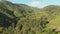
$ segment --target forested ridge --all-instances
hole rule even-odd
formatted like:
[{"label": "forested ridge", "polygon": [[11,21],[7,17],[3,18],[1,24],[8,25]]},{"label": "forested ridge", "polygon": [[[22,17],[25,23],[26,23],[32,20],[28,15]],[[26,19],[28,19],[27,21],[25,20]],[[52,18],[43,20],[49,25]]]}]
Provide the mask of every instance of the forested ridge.
[{"label": "forested ridge", "polygon": [[31,7],[27,5],[23,4],[17,4],[4,0],[2,1],[0,1],[0,34],[60,34],[60,6],[56,5],[49,5],[43,8],[37,8]]}]

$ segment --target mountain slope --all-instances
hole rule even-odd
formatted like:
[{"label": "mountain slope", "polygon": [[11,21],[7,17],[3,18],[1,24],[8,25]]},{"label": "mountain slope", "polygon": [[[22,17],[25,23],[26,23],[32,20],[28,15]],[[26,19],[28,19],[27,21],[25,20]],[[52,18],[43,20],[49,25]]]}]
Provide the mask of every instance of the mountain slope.
[{"label": "mountain slope", "polygon": [[[55,33],[59,33],[58,31],[56,31],[56,29],[53,28],[54,26],[57,26],[58,27],[60,23],[59,23],[59,20],[60,20],[59,16],[60,17],[60,6],[56,6],[56,5],[50,5],[43,8],[40,8],[40,9],[38,8],[31,7],[24,4],[15,4],[8,1],[4,1],[4,2],[0,1],[0,32],[1,34],[55,34]],[[51,27],[50,25],[53,25],[53,27]],[[57,23],[55,24],[55,23]],[[57,24],[57,25],[56,24]],[[59,28],[58,29],[59,29]]]}]

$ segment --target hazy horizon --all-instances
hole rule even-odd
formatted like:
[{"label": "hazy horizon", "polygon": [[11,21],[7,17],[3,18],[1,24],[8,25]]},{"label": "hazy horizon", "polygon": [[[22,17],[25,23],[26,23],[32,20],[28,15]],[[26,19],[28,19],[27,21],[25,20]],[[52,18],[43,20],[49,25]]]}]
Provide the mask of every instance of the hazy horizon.
[{"label": "hazy horizon", "polygon": [[60,0],[56,1],[58,0],[7,0],[13,3],[21,4],[25,4],[32,7],[42,8],[49,5],[60,5],[59,2],[60,4]]}]

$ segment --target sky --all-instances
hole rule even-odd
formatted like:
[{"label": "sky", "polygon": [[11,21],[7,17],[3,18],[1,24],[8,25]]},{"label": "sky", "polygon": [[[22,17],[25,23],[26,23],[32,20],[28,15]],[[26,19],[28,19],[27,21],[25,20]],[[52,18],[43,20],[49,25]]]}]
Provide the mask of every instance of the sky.
[{"label": "sky", "polygon": [[49,5],[60,5],[60,0],[8,0],[8,1],[19,4],[25,4],[32,7],[42,8]]}]

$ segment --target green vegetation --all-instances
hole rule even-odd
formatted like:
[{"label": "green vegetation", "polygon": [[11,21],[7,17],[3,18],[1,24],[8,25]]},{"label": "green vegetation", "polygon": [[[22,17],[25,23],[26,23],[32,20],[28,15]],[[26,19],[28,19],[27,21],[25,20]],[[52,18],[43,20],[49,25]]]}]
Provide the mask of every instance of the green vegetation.
[{"label": "green vegetation", "polygon": [[14,4],[8,1],[4,0],[2,1],[0,1],[0,34],[60,34],[60,6],[50,5],[40,9],[38,8],[31,7],[23,4]]}]

